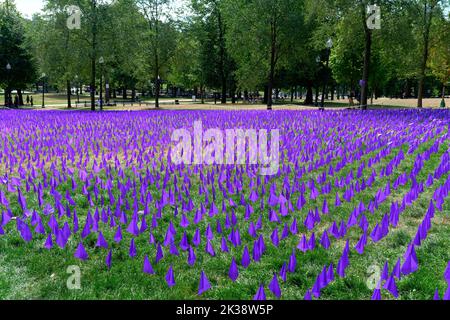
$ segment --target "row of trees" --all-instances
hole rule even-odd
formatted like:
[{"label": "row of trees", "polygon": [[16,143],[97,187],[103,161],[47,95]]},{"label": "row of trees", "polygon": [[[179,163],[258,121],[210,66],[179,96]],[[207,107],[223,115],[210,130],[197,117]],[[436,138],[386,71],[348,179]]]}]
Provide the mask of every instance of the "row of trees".
[{"label": "row of trees", "polygon": [[[183,14],[175,14],[172,0],[47,0],[43,13],[26,20],[19,16],[12,1],[4,1],[0,8],[0,65],[12,64],[12,71],[1,73],[0,84],[8,90],[12,88],[23,89],[38,78],[43,71],[54,86],[67,91],[68,106],[71,106],[71,88],[74,84],[89,83],[91,88],[98,88],[100,77],[108,84],[107,97],[118,88],[126,95],[128,88],[134,97],[136,90],[153,93],[158,108],[162,81],[176,92],[178,88],[191,89],[203,98],[207,90],[220,91],[222,103],[227,103],[227,97],[242,96],[246,99],[254,93],[264,92],[264,101],[271,109],[273,93],[281,89],[291,91],[292,98],[299,91],[306,91],[305,104],[312,104],[314,88],[317,96],[324,82],[329,82],[327,92],[340,94],[360,91],[360,106],[367,108],[369,97],[386,96],[418,97],[418,107],[422,107],[424,93],[438,85],[445,96],[445,86],[450,79],[450,21],[448,0],[375,0],[381,10],[381,28],[371,28],[367,21],[378,18],[366,9],[373,1],[363,0],[190,0],[185,3]],[[95,90],[91,90],[91,106],[95,111]],[[327,39],[332,39],[334,44],[330,51],[326,47]],[[71,5],[81,9],[80,15],[75,11],[70,12]],[[329,68],[325,63],[331,51]]]}]

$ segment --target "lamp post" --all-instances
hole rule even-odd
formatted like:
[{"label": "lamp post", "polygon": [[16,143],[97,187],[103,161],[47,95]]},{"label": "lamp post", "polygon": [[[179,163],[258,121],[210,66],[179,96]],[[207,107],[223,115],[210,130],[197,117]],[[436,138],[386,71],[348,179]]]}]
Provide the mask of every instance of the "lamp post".
[{"label": "lamp post", "polygon": [[100,101],[99,99],[100,109],[102,112],[103,108],[103,70],[104,58],[102,57],[99,58],[100,70]]},{"label": "lamp post", "polygon": [[[331,38],[326,42],[327,51],[326,54],[326,67],[325,71],[327,72],[329,65],[329,60],[331,52],[331,49],[333,45],[333,42]],[[322,96],[321,102],[321,106],[320,110],[323,111],[325,110],[325,104],[324,106],[325,100],[325,93],[327,88],[328,76],[328,72],[325,76],[325,80],[324,80]]]},{"label": "lamp post", "polygon": [[155,97],[155,105],[156,109],[159,109],[159,97],[160,93],[161,81],[160,75],[158,75],[156,80]]},{"label": "lamp post", "polygon": [[75,77],[76,83],[77,101],[77,106],[80,103],[79,98],[80,89],[79,86],[80,88],[79,81],[79,77],[77,74]]},{"label": "lamp post", "polygon": [[[316,93],[315,91],[314,106],[317,107],[318,105],[318,94],[319,96],[318,90],[318,86],[319,85],[315,86],[315,89]],[[320,64],[321,66],[322,60],[320,56],[317,56],[316,58],[316,62],[319,66]]]},{"label": "lamp post", "polygon": [[42,73],[42,108],[45,108],[45,80],[46,74],[44,73]]},{"label": "lamp post", "polygon": [[11,96],[10,79],[10,75],[12,68],[10,64],[11,63],[7,63],[6,67],[7,73],[7,88],[5,94],[5,106],[10,107],[11,107]]}]

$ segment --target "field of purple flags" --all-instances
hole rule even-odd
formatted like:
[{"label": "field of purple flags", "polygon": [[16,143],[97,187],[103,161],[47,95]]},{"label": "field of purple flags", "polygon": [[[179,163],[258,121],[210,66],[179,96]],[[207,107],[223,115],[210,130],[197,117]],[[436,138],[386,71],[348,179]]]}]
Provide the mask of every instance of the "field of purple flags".
[{"label": "field of purple flags", "polygon": [[[450,299],[450,111],[433,110],[381,110],[368,112],[258,111],[186,111],[85,113],[69,112],[1,111],[0,117],[0,298],[215,299]],[[257,165],[175,165],[170,161],[171,135],[175,129],[185,128],[192,131],[194,121],[202,120],[204,129],[280,129],[280,169],[274,176],[260,176]],[[69,266],[79,266],[81,286],[80,290],[69,290],[67,284]]]}]

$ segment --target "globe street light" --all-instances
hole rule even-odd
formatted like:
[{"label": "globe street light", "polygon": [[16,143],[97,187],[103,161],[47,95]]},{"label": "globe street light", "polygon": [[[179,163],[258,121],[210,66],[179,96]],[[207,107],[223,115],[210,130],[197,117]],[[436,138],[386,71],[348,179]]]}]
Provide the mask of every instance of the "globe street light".
[{"label": "globe street light", "polygon": [[[326,56],[326,67],[325,71],[328,72],[330,53],[331,55],[331,49],[333,45],[333,42],[331,38],[327,40],[326,45],[327,49]],[[323,111],[325,110],[325,105],[324,107],[325,99],[325,94],[327,87],[328,77],[328,73],[326,73],[324,82],[322,95],[321,106],[320,110]]]},{"label": "globe street light", "polygon": [[45,80],[46,74],[44,73],[42,73],[42,108],[45,108]]},{"label": "globe street light", "polygon": [[326,45],[329,50],[332,48],[333,44],[333,41],[330,37],[327,41]]},{"label": "globe street light", "polygon": [[103,108],[103,70],[104,58],[102,57],[99,58],[100,70],[100,109],[102,112]]}]

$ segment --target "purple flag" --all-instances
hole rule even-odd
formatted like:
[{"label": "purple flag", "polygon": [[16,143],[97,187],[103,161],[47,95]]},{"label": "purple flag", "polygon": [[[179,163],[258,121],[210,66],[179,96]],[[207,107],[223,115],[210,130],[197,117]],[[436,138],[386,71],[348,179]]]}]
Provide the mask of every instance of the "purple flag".
[{"label": "purple flag", "polygon": [[101,231],[100,233],[99,231],[98,238],[96,245],[97,247],[101,247],[106,249],[108,248],[108,244],[105,239]]},{"label": "purple flag", "polygon": [[320,242],[323,247],[327,250],[329,249],[331,244],[329,239],[328,232],[325,230],[321,238],[321,241]]},{"label": "purple flag", "polygon": [[407,255],[406,259],[401,268],[401,272],[405,275],[411,274],[411,273],[415,272],[418,268],[418,264],[413,255],[414,254],[410,254],[408,255]]},{"label": "purple flag", "polygon": [[155,260],[157,264],[162,258],[163,260],[164,255],[163,250],[160,244],[158,242],[156,255]]},{"label": "purple flag", "polygon": [[287,281],[287,267],[286,263],[283,263],[283,264],[280,270],[279,275],[281,279],[285,282]]},{"label": "purple flag", "polygon": [[320,296],[321,290],[319,282],[319,279],[316,279],[316,282],[315,282],[311,291],[312,295],[316,298],[319,298]]},{"label": "purple flag", "polygon": [[179,247],[180,245],[181,250],[185,251],[189,248],[189,244],[186,231],[183,234],[181,241]]},{"label": "purple flag", "polygon": [[175,282],[174,273],[172,265],[170,265],[170,266],[167,273],[165,278],[166,282],[169,287],[170,288],[174,286],[175,286],[176,283]]},{"label": "purple flag", "polygon": [[294,273],[296,268],[296,262],[295,249],[294,249],[292,254],[291,255],[289,259],[288,271],[291,273]]},{"label": "purple flag", "polygon": [[379,288],[376,288],[374,291],[371,299],[374,300],[382,300],[381,291]]},{"label": "purple flag", "polygon": [[144,273],[152,275],[155,274],[155,273],[151,264],[147,255],[146,255],[144,260],[143,271]]},{"label": "purple flag", "polygon": [[358,254],[362,255],[364,253],[365,247],[367,243],[367,235],[365,232],[360,239],[355,247],[355,251],[356,250]]},{"label": "purple flag", "polygon": [[311,292],[312,291],[308,290],[307,291],[305,294],[304,299],[305,301],[309,301],[312,300]]},{"label": "purple flag", "polygon": [[400,258],[399,258],[395,266],[394,267],[392,274],[394,276],[398,279],[401,279],[401,262]]},{"label": "purple flag", "polygon": [[194,266],[196,261],[196,257],[194,249],[193,249],[191,245],[189,248],[188,257],[188,263],[190,266]]},{"label": "purple flag", "polygon": [[[338,263],[337,270],[336,270],[338,274],[341,278],[344,278],[345,276],[345,271],[349,264],[348,250],[344,249],[344,251]],[[348,240],[347,243],[348,245]]]},{"label": "purple flag", "polygon": [[389,274],[389,266],[387,261],[386,261],[384,266],[383,269],[381,276],[381,280],[383,281],[388,280]]},{"label": "purple flag", "polygon": [[122,234],[121,227],[119,226],[116,232],[114,237],[114,241],[117,243],[120,243],[122,239]]},{"label": "purple flag", "polygon": [[433,300],[438,301],[440,300],[440,297],[438,288],[437,287],[434,295]]},{"label": "purple flag", "polygon": [[44,249],[45,247],[48,251],[49,250],[53,247],[52,237],[52,235],[53,234],[49,233],[46,240],[45,244],[44,245]]},{"label": "purple flag", "polygon": [[111,249],[106,257],[105,262],[105,263],[108,269],[111,269],[112,259],[112,251]]},{"label": "purple flag", "polygon": [[226,239],[224,238],[226,237],[222,237],[221,244],[221,248],[222,252],[229,252],[229,251]]},{"label": "purple flag", "polygon": [[207,277],[203,270],[201,273],[200,280],[199,284],[198,293],[199,296],[203,294],[204,292],[208,291],[211,287],[211,286]]},{"label": "purple flag", "polygon": [[136,249],[134,238],[132,239],[131,239],[130,243],[129,252],[129,256],[132,258],[136,257],[137,254]]},{"label": "purple flag", "polygon": [[241,263],[244,268],[247,268],[250,264],[250,256],[249,251],[247,246],[245,246],[242,256],[242,258]]},{"label": "purple flag", "polygon": [[84,261],[88,259],[88,255],[82,243],[83,242],[80,242],[77,248],[75,254],[74,252],[74,257],[80,260],[82,260]]},{"label": "purple flag", "polygon": [[388,279],[384,286],[384,288],[388,290],[395,298],[398,298],[399,295],[394,276],[391,275]]},{"label": "purple flag", "polygon": [[253,299],[253,300],[258,301],[265,301],[266,299],[266,297],[264,289],[264,285],[261,284],[256,294]]},{"label": "purple flag", "polygon": [[172,242],[170,246],[169,252],[170,254],[175,256],[179,256],[179,252],[176,245],[174,245],[176,244]]},{"label": "purple flag", "polygon": [[236,281],[239,275],[238,267],[236,262],[233,256],[229,271],[229,276],[230,278],[233,282]]},{"label": "purple flag", "polygon": [[304,252],[308,251],[308,244],[306,239],[306,235],[305,237],[304,233],[297,247],[300,251]]},{"label": "purple flag", "polygon": [[280,240],[279,239],[278,230],[276,227],[272,233],[271,238],[272,242],[275,247],[278,247],[279,245]]},{"label": "purple flag", "polygon": [[269,285],[269,288],[272,293],[278,298],[281,298],[281,290],[278,281],[277,274],[275,273],[272,280]]},{"label": "purple flag", "polygon": [[209,239],[208,238],[207,243],[205,248],[205,252],[207,252],[210,256],[215,257],[215,255],[216,255],[213,247]]}]

